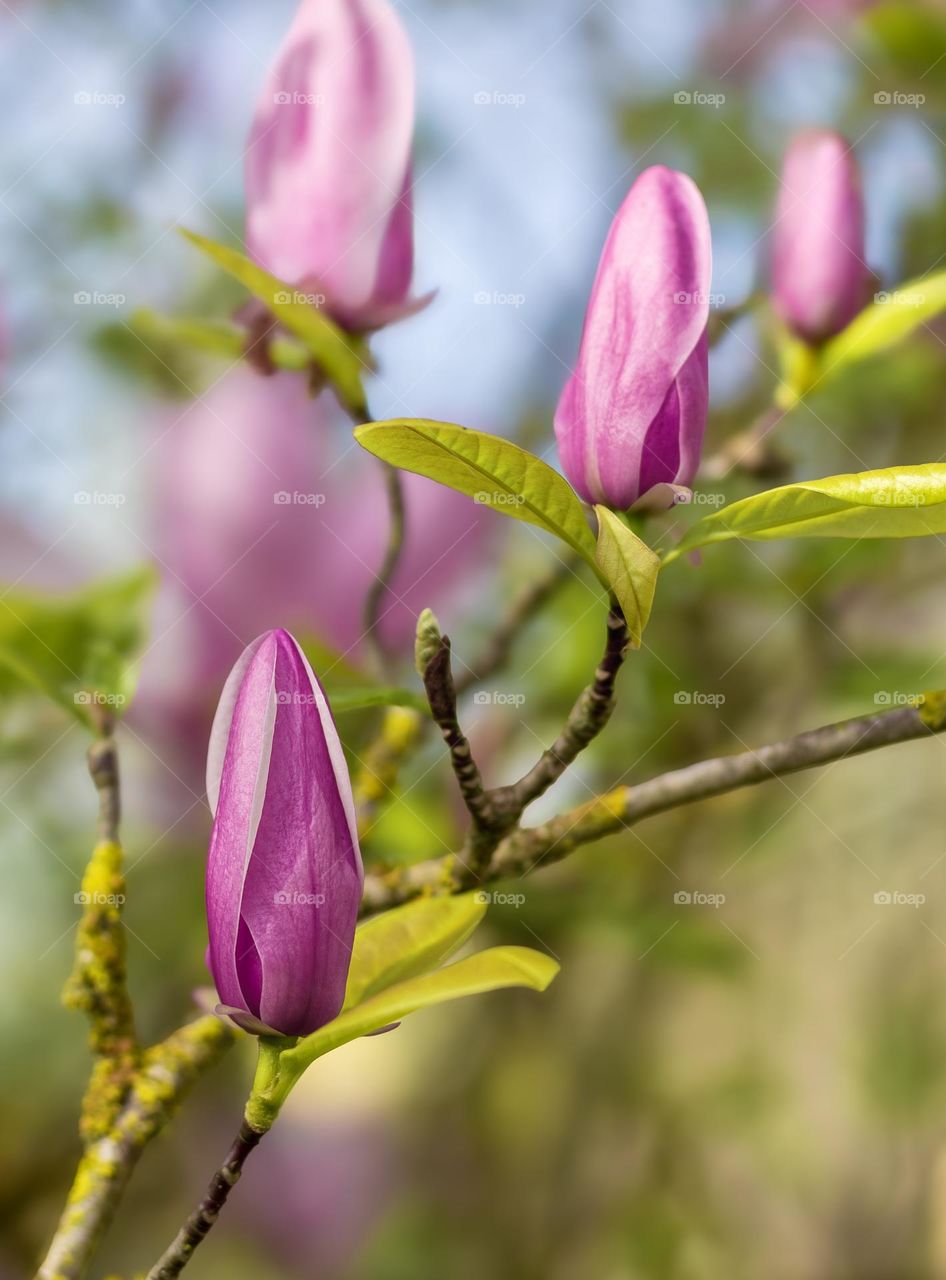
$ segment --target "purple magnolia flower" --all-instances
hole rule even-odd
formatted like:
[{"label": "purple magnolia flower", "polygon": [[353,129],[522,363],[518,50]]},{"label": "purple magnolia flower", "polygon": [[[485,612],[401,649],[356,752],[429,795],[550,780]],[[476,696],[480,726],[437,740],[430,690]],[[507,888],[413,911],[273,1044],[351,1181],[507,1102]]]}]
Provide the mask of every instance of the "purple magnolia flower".
[{"label": "purple magnolia flower", "polygon": [[411,194],[411,151],[414,120],[414,79],[411,47],[401,22],[387,0],[303,0],[262,90],[249,138],[246,159],[246,241],[249,254],[273,275],[323,297],[337,322],[358,331],[374,328],[416,307],[408,300],[413,266],[413,224]]},{"label": "purple magnolia flower", "polygon": [[354,808],[347,767],[325,694],[296,641],[287,631],[267,632],[247,647],[225,684],[212,730],[207,765],[207,792],[214,818],[208,858],[206,892],[210,943],[209,962],[223,1010],[245,1029],[262,1034],[305,1035],[336,1017],[343,1003],[363,879]]},{"label": "purple magnolia flower", "polygon": [[[582,498],[621,510],[629,507],[655,486],[688,485],[697,471],[708,406],[707,327],[711,273],[711,242],[708,218],[700,192],[689,177],[660,166],[645,170],[632,186],[611,227],[589,301],[577,365],[561,396],[554,421],[564,471]],[[665,487],[659,495],[669,506],[674,491]]]},{"label": "purple magnolia flower", "polygon": [[773,285],[775,307],[794,334],[815,345],[840,332],[866,303],[871,273],[864,261],[864,214],[859,172],[852,149],[844,137],[831,130],[808,130],[797,136],[788,149],[783,166],[773,242]]}]

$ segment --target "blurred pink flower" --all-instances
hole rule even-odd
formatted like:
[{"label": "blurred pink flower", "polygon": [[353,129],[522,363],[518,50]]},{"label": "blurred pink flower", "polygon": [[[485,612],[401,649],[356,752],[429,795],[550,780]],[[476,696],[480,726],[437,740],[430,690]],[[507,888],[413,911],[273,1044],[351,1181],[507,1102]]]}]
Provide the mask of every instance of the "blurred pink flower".
[{"label": "blurred pink flower", "polygon": [[796,135],[786,154],[773,234],[773,292],[775,307],[791,330],[808,342],[819,343],[841,331],[867,302],[871,273],[864,260],[864,214],[859,171],[851,145],[840,133],[825,129],[811,129]]},{"label": "blurred pink flower", "polygon": [[[338,444],[351,438],[335,428],[328,398],[309,399],[303,377],[282,373],[263,379],[243,365],[228,372],[206,395],[175,414],[155,444],[155,529],[152,542],[163,577],[156,631],[159,647],[142,671],[142,685],[155,716],[165,721],[169,738],[191,741],[196,755],[178,770],[198,779],[214,705],[227,672],[248,642],[266,628],[287,627],[303,638],[314,637],[358,663],[364,599],[383,556],[388,530],[387,506],[380,466],[351,442],[339,458]],[[416,616],[426,605],[448,613],[483,550],[484,535],[497,521],[468,499],[418,476],[404,475],[407,523],[404,553],[382,613],[384,639],[410,657]]]},{"label": "blurred pink flower", "polygon": [[303,0],[260,94],[246,154],[246,244],[251,256],[273,274],[310,292],[323,293],[332,316],[351,329],[368,330],[415,308],[408,300],[413,266],[413,224],[411,196],[411,151],[414,122],[414,77],[411,47],[401,22],[387,0]]}]

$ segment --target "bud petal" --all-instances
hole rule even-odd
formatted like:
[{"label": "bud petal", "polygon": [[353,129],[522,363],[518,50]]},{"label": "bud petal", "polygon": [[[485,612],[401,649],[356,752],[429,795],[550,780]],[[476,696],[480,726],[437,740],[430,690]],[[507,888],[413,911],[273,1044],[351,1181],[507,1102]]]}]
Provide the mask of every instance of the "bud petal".
[{"label": "bud petal", "polygon": [[851,146],[843,136],[830,130],[808,130],[794,139],[784,160],[773,238],[772,276],[775,308],[796,335],[815,345],[841,331],[867,301],[870,272],[864,261],[864,214],[859,172]]},{"label": "bud petal", "polygon": [[708,218],[700,192],[688,176],[658,166],[646,170],[634,183],[610,229],[589,301],[576,369],[563,391],[554,420],[564,472],[584,499],[624,510],[657,484],[689,484],[697,469],[707,412],[708,394],[706,330],[711,279],[711,244]]},{"label": "bud petal", "polygon": [[353,329],[370,329],[413,307],[408,299],[413,265],[413,223],[411,201],[411,149],[414,119],[414,78],[411,48],[401,22],[387,0],[303,0],[264,85],[249,138],[246,163],[247,249],[256,261],[279,278],[325,295],[327,307],[338,321]]},{"label": "bud petal", "polygon": [[207,868],[207,906],[210,940],[209,961],[222,1005],[249,1030],[270,1029],[284,1035],[306,1035],[334,1018],[342,1007],[363,880],[354,808],[346,763],[325,695],[294,638],[283,630],[264,633],[245,650],[226,683],[214,723],[208,755],[207,790],[214,817]]}]

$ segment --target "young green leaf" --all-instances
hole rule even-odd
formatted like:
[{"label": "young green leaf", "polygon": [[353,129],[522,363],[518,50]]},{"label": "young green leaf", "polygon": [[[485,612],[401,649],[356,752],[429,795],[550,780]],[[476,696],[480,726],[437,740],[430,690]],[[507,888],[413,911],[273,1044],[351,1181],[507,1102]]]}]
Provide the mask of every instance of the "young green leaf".
[{"label": "young green leaf", "polygon": [[712,543],[737,538],[764,540],[793,537],[900,538],[946,533],[946,464],[935,463],[840,475],[818,480],[787,485],[742,499],[698,521],[664,560],[665,564],[686,551]]},{"label": "young green leaf", "polygon": [[823,377],[849,364],[871,357],[903,340],[946,308],[946,270],[904,283],[896,289],[876,294],[874,301],[858,314],[846,328],[826,345],[822,353]]},{"label": "young green leaf", "polygon": [[519,986],[543,992],[558,973],[559,965],[551,957],[528,948],[504,946],[486,950],[437,970],[399,982],[346,1011],[281,1055],[281,1063],[290,1075],[297,1076],[318,1057],[355,1039],[386,1027],[419,1009],[487,991]]},{"label": "young green leaf", "polygon": [[43,595],[11,589],[0,596],[0,692],[9,694],[27,688],[37,689],[84,723],[93,723],[97,708],[119,716],[126,709],[136,682],[136,660],[146,641],[148,612],[157,577],[149,566],[115,578],[93,583],[68,596]]},{"label": "young green leaf", "polygon": [[[135,311],[130,318],[130,327],[148,344],[177,346],[237,360],[244,356],[247,337],[246,331],[230,323],[187,317],[172,317],[144,308]],[[275,337],[269,345],[269,355],[275,365],[286,370],[297,371],[306,370],[312,359],[311,353],[300,345],[284,338]]]},{"label": "young green leaf", "polygon": [[366,424],[355,429],[355,437],[367,451],[397,467],[423,475],[503,514],[547,530],[582,555],[601,577],[595,558],[595,542],[579,498],[568,483],[543,461],[514,444],[499,437],[457,425],[428,420],[400,419]]},{"label": "young green leaf", "polygon": [[658,555],[649,547],[610,509],[597,505],[595,509],[599,524],[596,554],[597,564],[604,574],[624,614],[632,647],[638,648],[651,611],[661,561]]},{"label": "young green leaf", "polygon": [[241,283],[262,302],[287,329],[302,341],[352,413],[366,417],[364,393],[361,382],[361,370],[369,364],[363,344],[343,331],[301,296],[299,290],[271,275],[238,251],[182,228],[182,235]]},{"label": "young green leaf", "polygon": [[394,984],[428,971],[438,965],[461,946],[472,934],[485,915],[486,905],[479,894],[469,893],[464,895],[421,898],[373,917],[357,926],[344,1006],[347,1010]]}]

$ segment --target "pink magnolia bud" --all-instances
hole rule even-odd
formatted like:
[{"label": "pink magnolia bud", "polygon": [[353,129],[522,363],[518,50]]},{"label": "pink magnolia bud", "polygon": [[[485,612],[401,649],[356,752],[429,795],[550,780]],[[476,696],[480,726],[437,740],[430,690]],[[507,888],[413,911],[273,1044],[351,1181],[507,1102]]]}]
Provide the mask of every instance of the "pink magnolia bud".
[{"label": "pink magnolia bud", "polygon": [[248,1031],[305,1036],[337,1016],[343,1004],[363,880],[354,805],[346,762],[325,694],[293,636],[282,629],[265,633],[245,649],[224,687],[211,735],[207,766],[207,793],[214,816],[208,859],[206,888],[210,965],[224,1011]]},{"label": "pink magnolia bud", "polygon": [[271,273],[324,300],[334,319],[354,330],[370,330],[414,308],[408,298],[413,266],[413,225],[411,197],[411,150],[414,119],[414,78],[411,48],[401,22],[387,0],[303,0],[262,90],[249,138],[246,161],[246,241],[249,254]]},{"label": "pink magnolia bud", "polygon": [[864,213],[859,172],[852,149],[844,137],[831,130],[809,130],[798,135],[790,146],[784,160],[773,238],[773,291],[775,308],[794,334],[815,345],[840,332],[866,303],[871,273],[864,261]]},{"label": "pink magnolia bud", "polygon": [[[711,278],[711,243],[708,217],[700,192],[689,177],[659,166],[648,169],[634,182],[609,231],[589,302],[577,365],[560,398],[554,422],[564,471],[582,498],[618,509],[627,509],[654,486],[688,485],[696,472],[707,415],[708,391],[706,332]],[[666,487],[667,504],[673,492]]]}]

